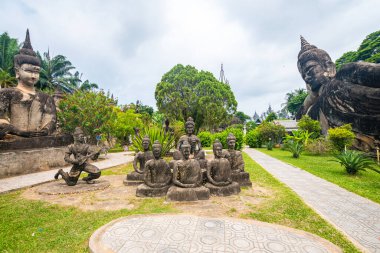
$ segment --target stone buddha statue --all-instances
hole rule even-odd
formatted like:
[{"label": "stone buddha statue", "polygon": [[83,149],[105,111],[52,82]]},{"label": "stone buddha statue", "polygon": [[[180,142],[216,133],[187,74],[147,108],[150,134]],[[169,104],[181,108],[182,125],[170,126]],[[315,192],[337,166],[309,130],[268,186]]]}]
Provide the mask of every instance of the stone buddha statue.
[{"label": "stone buddha statue", "polygon": [[153,151],[154,159],[149,160],[145,163],[144,176],[144,183],[138,186],[136,192],[136,196],[141,197],[156,197],[165,196],[170,186],[170,183],[172,179],[172,175],[171,171],[167,162],[161,158],[162,145],[156,140],[153,145]]},{"label": "stone buddha statue", "polygon": [[88,159],[96,159],[99,155],[100,150],[95,151],[91,150],[90,145],[84,143],[84,134],[81,128],[77,127],[74,132],[74,144],[68,146],[67,151],[66,149],[64,160],[68,163],[73,164],[73,165],[69,173],[65,172],[60,168],[54,177],[57,180],[60,174],[68,186],[72,186],[76,185],[78,180],[80,176],[83,171],[88,173],[88,175],[82,179],[89,184],[93,184],[96,182],[93,180],[99,178],[102,172],[95,166],[89,163],[88,164]]},{"label": "stone buddha statue", "polygon": [[214,159],[208,164],[207,173],[208,182],[205,185],[205,187],[210,188],[210,195],[224,196],[228,196],[234,194],[238,194],[240,191],[240,187],[238,183],[233,181],[231,176],[232,172],[231,169],[231,165],[228,159],[223,156],[222,145],[219,140],[215,140],[213,144]]},{"label": "stone buddha statue", "polygon": [[191,146],[187,140],[184,140],[180,147],[182,159],[174,162],[173,173],[173,181],[172,179],[174,185],[169,188],[167,195],[168,200],[175,201],[192,201],[204,199],[209,199],[209,190],[202,185],[202,174],[199,162],[195,159],[190,159]]},{"label": "stone buddha statue", "polygon": [[143,183],[144,179],[144,173],[145,163],[150,160],[155,158],[154,157],[152,151],[148,150],[150,149],[150,138],[146,135],[142,140],[142,144],[144,151],[141,151],[137,153],[134,159],[133,164],[134,171],[128,174],[127,175],[126,179],[124,180],[124,184],[129,185],[134,185]]},{"label": "stone buddha statue", "polygon": [[327,133],[328,128],[340,126],[344,124],[351,124],[356,136],[355,146],[359,149],[365,151],[375,152],[375,145],[380,139],[380,64],[361,62],[357,62],[344,64],[338,72],[336,72],[335,65],[327,53],[313,45],[310,44],[301,36],[301,49],[298,56],[298,69],[308,88],[308,95],[302,107],[297,114],[297,119],[301,118],[305,113],[315,120],[319,120],[324,134]]},{"label": "stone buddha statue", "polygon": [[53,98],[47,94],[36,91],[34,85],[39,81],[40,61],[33,49],[30,40],[29,32],[27,29],[25,41],[18,54],[14,56],[14,63],[18,85],[14,88],[6,88],[0,90],[0,139],[4,138],[6,134],[24,137],[34,137],[50,135],[55,130],[56,122],[56,109]]},{"label": "stone buddha statue", "polygon": [[240,186],[252,186],[252,184],[249,177],[249,173],[244,171],[245,164],[241,152],[237,150],[235,150],[236,142],[236,138],[231,132],[227,137],[228,150],[225,152],[225,156],[228,160],[230,162],[232,175],[231,173],[232,182],[233,181],[239,183]]}]

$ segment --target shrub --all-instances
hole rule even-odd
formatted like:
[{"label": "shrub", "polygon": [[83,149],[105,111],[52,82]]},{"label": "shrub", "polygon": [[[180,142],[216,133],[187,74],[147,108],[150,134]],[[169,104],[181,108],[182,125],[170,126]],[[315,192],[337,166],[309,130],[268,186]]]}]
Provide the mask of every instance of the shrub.
[{"label": "shrub", "polygon": [[328,138],[330,142],[333,147],[333,149],[340,152],[344,150],[346,146],[349,147],[352,145],[355,137],[354,133],[352,132],[352,128],[350,124],[347,124],[340,127],[333,128],[328,130]]},{"label": "shrub", "polygon": [[262,144],[262,138],[257,128],[250,131],[246,134],[246,142],[249,146],[251,148],[261,148]]},{"label": "shrub", "polygon": [[360,170],[366,171],[366,169],[369,169],[374,171],[380,174],[380,170],[376,169],[375,166],[375,162],[371,159],[363,154],[357,151],[348,150],[346,151],[345,151],[340,154],[333,156],[338,160],[333,160],[337,162],[338,162],[346,169],[347,173],[353,175],[357,173]]},{"label": "shrub", "polygon": [[273,150],[273,142],[271,138],[269,138],[269,139],[266,146],[267,146],[267,150]]},{"label": "shrub", "polygon": [[323,155],[329,153],[331,149],[331,146],[327,139],[322,137],[323,138],[320,138],[313,140],[310,142],[305,146],[305,150],[311,154],[316,155]]},{"label": "shrub", "polygon": [[211,133],[207,131],[203,131],[198,134],[198,136],[201,142],[202,147],[211,147],[212,145],[212,135]]},{"label": "shrub", "polygon": [[314,139],[318,138],[321,134],[321,127],[319,121],[311,119],[308,115],[304,115],[297,124],[299,130],[303,131],[307,131],[313,135],[309,136]]},{"label": "shrub", "polygon": [[284,148],[292,153],[292,156],[295,158],[299,158],[299,157],[302,152],[304,147],[302,143],[292,140],[291,140],[286,143],[285,142]]},{"label": "shrub", "polygon": [[270,137],[275,143],[279,143],[281,140],[285,135],[285,127],[275,124],[271,122],[264,122],[257,127],[257,128],[262,138],[262,140],[267,141],[268,141]]},{"label": "shrub", "polygon": [[246,124],[246,129],[247,133],[256,128],[257,126],[257,124],[253,121],[248,121]]},{"label": "shrub", "polygon": [[243,130],[237,128],[229,127],[228,128],[221,132],[213,134],[212,137],[212,142],[214,142],[216,138],[217,139],[222,143],[224,149],[226,149],[228,148],[227,141],[227,137],[229,133],[233,133],[236,138],[236,144],[235,148],[236,150],[240,150],[243,148],[244,142],[244,135]]},{"label": "shrub", "polygon": [[309,141],[310,137],[313,134],[306,131],[298,130],[294,130],[293,132],[292,130],[292,135],[286,135],[285,138],[285,142],[292,141],[294,141],[300,143],[304,145],[307,145]]}]

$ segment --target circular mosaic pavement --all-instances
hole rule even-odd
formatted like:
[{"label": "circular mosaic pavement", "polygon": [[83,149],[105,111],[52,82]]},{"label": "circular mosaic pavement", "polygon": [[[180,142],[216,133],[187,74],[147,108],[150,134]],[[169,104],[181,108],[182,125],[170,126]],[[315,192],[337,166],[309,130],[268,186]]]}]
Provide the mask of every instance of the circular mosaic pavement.
[{"label": "circular mosaic pavement", "polygon": [[85,182],[81,180],[79,180],[75,186],[68,186],[65,182],[64,180],[59,180],[44,184],[36,187],[36,191],[40,194],[54,195],[67,194],[75,194],[105,189],[110,186],[109,182],[105,180],[94,180],[95,184],[88,184]]},{"label": "circular mosaic pavement", "polygon": [[239,219],[198,217],[189,215],[154,215],[152,216],[137,216],[122,218],[118,219],[107,224],[99,229],[91,236],[89,244],[90,251],[94,253],[113,252],[149,253],[156,252],[163,252],[167,253],[182,252],[192,253],[201,252],[213,252],[217,253],[228,252],[282,252],[315,253],[342,252],[340,249],[331,243],[319,237],[306,232],[285,227],[256,221]]}]

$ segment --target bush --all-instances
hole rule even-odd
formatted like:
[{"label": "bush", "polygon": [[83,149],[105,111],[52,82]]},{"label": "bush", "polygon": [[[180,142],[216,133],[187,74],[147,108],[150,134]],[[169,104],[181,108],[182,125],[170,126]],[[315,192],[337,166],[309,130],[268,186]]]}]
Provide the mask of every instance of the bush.
[{"label": "bush", "polygon": [[249,146],[251,148],[261,148],[262,146],[262,138],[257,128],[250,131],[246,134],[246,142]]},{"label": "bush", "polygon": [[347,124],[340,127],[333,128],[328,130],[328,138],[334,150],[342,152],[345,148],[346,147],[350,147],[353,143],[355,136],[353,132],[352,133],[352,128],[350,124]]},{"label": "bush", "polygon": [[319,121],[311,119],[308,115],[304,115],[297,124],[299,130],[303,131],[307,131],[313,135],[309,136],[314,139],[318,138],[321,134],[321,127]]},{"label": "bush", "polygon": [[247,133],[256,128],[257,126],[257,124],[253,121],[248,121],[246,124],[246,129]]},{"label": "bush", "polygon": [[227,141],[227,137],[229,133],[233,133],[236,138],[236,144],[235,148],[236,150],[240,150],[243,148],[244,142],[244,135],[243,130],[231,127],[228,127],[228,128],[221,132],[213,134],[212,137],[212,142],[214,142],[217,138],[222,144],[224,149],[226,149],[228,148]]},{"label": "bush", "polygon": [[266,142],[271,138],[275,144],[279,143],[285,135],[285,127],[275,124],[271,122],[264,122],[257,127],[257,128],[262,138],[262,140]]},{"label": "bush", "polygon": [[212,145],[212,135],[211,133],[207,131],[203,131],[198,134],[198,136],[201,142],[202,147],[211,147]]},{"label": "bush", "polygon": [[313,140],[310,142],[305,146],[305,150],[309,153],[315,155],[323,155],[329,153],[331,150],[331,146],[327,139],[323,138],[320,138]]},{"label": "bush", "polygon": [[363,170],[364,172],[367,168],[368,169],[372,170],[380,174],[379,170],[375,168],[375,163],[373,160],[366,156],[362,153],[356,151],[348,150],[347,150],[338,155],[334,155],[337,160],[333,160],[337,162],[338,162],[346,169],[347,173],[352,175],[356,174],[359,170]]},{"label": "bush", "polygon": [[295,158],[299,158],[299,157],[302,152],[304,147],[302,143],[293,140],[289,140],[284,146],[285,149],[291,152],[293,157]]}]

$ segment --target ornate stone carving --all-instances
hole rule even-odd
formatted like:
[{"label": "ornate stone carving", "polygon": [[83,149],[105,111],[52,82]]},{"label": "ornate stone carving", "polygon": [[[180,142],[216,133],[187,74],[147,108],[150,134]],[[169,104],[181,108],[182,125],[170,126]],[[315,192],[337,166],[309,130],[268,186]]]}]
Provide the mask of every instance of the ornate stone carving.
[{"label": "ornate stone carving", "polygon": [[340,70],[336,73],[335,65],[327,53],[313,45],[310,45],[301,35],[301,50],[298,56],[298,69],[307,86],[309,94],[297,115],[298,120],[302,115],[307,114],[312,118],[320,121],[324,135],[327,133],[328,128],[339,126],[350,123],[356,134],[356,147],[364,151],[370,151],[375,152],[375,143],[380,140],[380,64],[361,62],[348,63],[342,66]]},{"label": "ornate stone carving", "polygon": [[[65,181],[67,185],[72,186],[76,185],[81,173],[84,171],[88,173],[88,175],[82,179],[89,184],[93,184],[95,182],[92,180],[99,178],[102,172],[95,166],[88,163],[88,158],[94,159],[98,158],[100,150],[92,151],[90,145],[84,143],[84,134],[81,128],[77,127],[74,132],[74,144],[68,146],[66,151],[64,160],[68,163],[73,164],[73,165],[69,173],[65,172],[61,169],[55,174],[54,178],[57,180],[60,174]],[[75,158],[71,158],[72,155]]]},{"label": "ornate stone carving", "polygon": [[172,180],[172,174],[170,170],[169,166],[166,161],[161,158],[161,152],[162,148],[161,144],[156,140],[153,145],[153,151],[154,159],[149,160],[145,164],[145,168],[143,173],[144,175],[144,183],[138,186],[136,192],[136,196],[141,197],[154,197],[165,196],[170,186],[171,178]]}]

